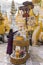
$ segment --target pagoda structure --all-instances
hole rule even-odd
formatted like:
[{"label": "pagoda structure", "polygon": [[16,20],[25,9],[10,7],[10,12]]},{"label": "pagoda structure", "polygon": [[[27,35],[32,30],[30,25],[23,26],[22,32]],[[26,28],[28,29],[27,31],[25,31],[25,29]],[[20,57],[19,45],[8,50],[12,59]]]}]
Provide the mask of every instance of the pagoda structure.
[{"label": "pagoda structure", "polygon": [[8,18],[7,13],[6,11],[4,17],[5,21],[4,19],[5,30],[6,28],[8,32],[10,29],[10,24],[11,26],[10,22],[11,23],[9,19]]},{"label": "pagoda structure", "polygon": [[15,25],[15,14],[16,12],[14,0],[12,0],[11,7],[11,13],[10,11],[11,15],[11,24]]},{"label": "pagoda structure", "polygon": [[2,15],[1,9],[1,5],[0,7],[0,24],[1,26],[2,22],[4,19]]}]

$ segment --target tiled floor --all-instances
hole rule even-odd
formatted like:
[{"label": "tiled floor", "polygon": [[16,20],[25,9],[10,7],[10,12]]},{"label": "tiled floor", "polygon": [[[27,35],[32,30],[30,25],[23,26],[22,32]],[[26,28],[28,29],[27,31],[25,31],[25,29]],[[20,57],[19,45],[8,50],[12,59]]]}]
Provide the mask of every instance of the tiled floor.
[{"label": "tiled floor", "polygon": [[[30,57],[26,63],[26,65],[43,65],[43,46],[40,46],[32,47],[31,46],[29,47]],[[7,43],[3,43],[5,44],[0,44],[0,65],[14,65],[12,64],[11,64],[9,59],[11,58],[7,57],[6,53]]]}]

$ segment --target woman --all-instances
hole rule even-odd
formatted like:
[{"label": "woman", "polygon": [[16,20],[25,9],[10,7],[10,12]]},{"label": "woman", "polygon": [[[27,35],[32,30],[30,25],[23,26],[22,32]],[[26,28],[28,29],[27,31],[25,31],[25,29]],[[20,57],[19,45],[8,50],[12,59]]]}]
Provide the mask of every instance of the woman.
[{"label": "woman", "polygon": [[10,29],[8,37],[8,43],[7,50],[7,54],[11,55],[13,51],[12,48],[13,50],[13,37],[18,31],[13,32],[13,31],[14,30]]}]

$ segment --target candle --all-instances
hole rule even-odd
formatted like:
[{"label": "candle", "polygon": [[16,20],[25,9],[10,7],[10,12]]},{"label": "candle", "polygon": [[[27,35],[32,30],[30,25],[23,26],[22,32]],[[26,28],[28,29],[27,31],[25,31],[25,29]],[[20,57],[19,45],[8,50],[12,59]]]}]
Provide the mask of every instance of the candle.
[{"label": "candle", "polygon": [[19,51],[17,51],[15,52],[16,58],[19,58],[20,54]]}]

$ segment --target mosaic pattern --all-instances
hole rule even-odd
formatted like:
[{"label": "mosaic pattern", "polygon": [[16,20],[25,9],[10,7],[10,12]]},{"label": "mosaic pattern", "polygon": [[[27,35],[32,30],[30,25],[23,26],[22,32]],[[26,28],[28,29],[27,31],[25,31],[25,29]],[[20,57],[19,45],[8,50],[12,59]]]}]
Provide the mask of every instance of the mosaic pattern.
[{"label": "mosaic pattern", "polygon": [[[30,57],[26,63],[26,64],[27,65],[43,65],[43,46],[40,46],[32,47],[31,46],[29,47]],[[7,55],[6,54],[7,43],[2,43],[4,44],[0,44],[0,65],[14,65],[10,63],[10,57]],[[25,64],[21,64],[24,65],[25,65]]]}]

